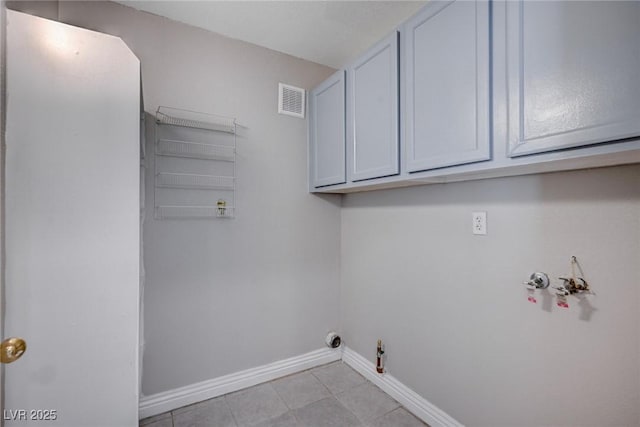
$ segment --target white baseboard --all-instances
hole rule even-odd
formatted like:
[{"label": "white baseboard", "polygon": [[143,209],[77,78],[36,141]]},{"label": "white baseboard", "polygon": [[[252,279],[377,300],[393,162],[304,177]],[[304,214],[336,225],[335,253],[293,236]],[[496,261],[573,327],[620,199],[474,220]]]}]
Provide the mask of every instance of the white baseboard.
[{"label": "white baseboard", "polygon": [[191,404],[209,399],[246,388],[341,359],[342,354],[340,350],[325,348],[294,357],[209,380],[141,398],[139,406],[139,415],[140,419],[156,415]]},{"label": "white baseboard", "polygon": [[463,427],[463,425],[409,388],[388,373],[378,374],[373,363],[349,348],[345,347],[343,353],[343,361],[354,369],[400,403],[409,411],[432,427]]},{"label": "white baseboard", "polygon": [[374,363],[347,347],[342,349],[334,350],[327,348],[318,350],[298,356],[257,367],[149,396],[144,396],[140,399],[139,412],[140,419],[156,415],[188,405],[216,397],[269,381],[341,359],[350,366],[400,403],[408,410],[432,427],[464,427],[463,425],[387,373],[383,374],[376,374]]}]

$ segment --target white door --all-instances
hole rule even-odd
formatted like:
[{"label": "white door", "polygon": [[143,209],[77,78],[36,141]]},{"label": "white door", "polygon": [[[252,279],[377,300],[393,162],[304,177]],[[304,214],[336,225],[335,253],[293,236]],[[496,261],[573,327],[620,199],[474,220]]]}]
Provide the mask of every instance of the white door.
[{"label": "white door", "polygon": [[139,62],[120,39],[7,10],[7,66],[5,200],[5,335],[23,337],[27,343],[27,350],[19,360],[5,366],[5,398],[3,415],[5,426],[116,427],[137,425],[138,403],[139,221]]},{"label": "white door", "polygon": [[[4,115],[5,107],[4,103],[5,97],[5,81],[4,77],[6,72],[5,61],[4,48],[6,37],[6,9],[4,0],[0,0],[0,182],[4,181],[4,143],[5,119]],[[4,295],[4,265],[0,260],[0,338],[2,339],[4,316],[4,305],[3,301]],[[4,199],[0,194],[0,259],[4,259]],[[4,400],[3,396],[4,390],[4,365],[0,364],[0,409],[4,410]]]}]

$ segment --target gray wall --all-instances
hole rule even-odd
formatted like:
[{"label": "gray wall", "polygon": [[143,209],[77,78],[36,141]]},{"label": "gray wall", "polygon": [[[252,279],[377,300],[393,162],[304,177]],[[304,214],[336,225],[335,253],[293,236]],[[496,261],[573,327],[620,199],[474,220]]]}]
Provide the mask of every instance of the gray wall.
[{"label": "gray wall", "polygon": [[[441,185],[347,195],[340,214],[339,200],[306,195],[306,122],[274,114],[277,81],[310,88],[331,73],[329,69],[119,6],[118,4],[60,3],[60,16],[63,21],[122,36],[142,60],[146,110],[152,113],[159,104],[233,115],[250,127],[246,138],[239,140],[238,189],[238,219],[218,222],[157,222],[148,217],[145,230],[147,275],[144,391],[147,395],[317,349],[323,333],[340,322],[347,345],[373,360],[377,338],[386,342],[388,372],[465,424],[492,426],[587,425],[640,425],[640,184],[640,166],[632,166]],[[554,278],[568,273],[570,255],[577,255],[598,296],[587,298],[592,307],[570,298],[571,309],[559,310],[548,296],[535,305],[528,303],[522,281],[534,270],[546,271]],[[488,236],[471,235],[471,211],[488,211]]]},{"label": "gray wall", "polygon": [[[347,195],[342,204],[342,276],[341,323],[346,344],[374,361],[376,340],[381,337],[386,343],[389,373],[467,426],[539,426],[543,425],[624,426],[640,425],[640,165],[593,170],[468,182]],[[581,303],[571,297],[569,310],[557,308],[550,298],[535,305],[528,303],[522,282],[534,271],[544,271],[554,278],[568,274],[570,256],[576,255],[597,295]],[[471,214],[478,210],[488,211],[488,236],[472,236]]]},{"label": "gray wall", "polygon": [[10,0],[5,2],[7,8],[32,15],[52,20],[58,20],[58,14],[59,0]]},{"label": "gray wall", "polygon": [[[60,2],[59,15],[61,21],[120,36],[141,59],[145,109],[152,114],[161,105],[232,116],[249,128],[238,141],[236,218],[232,220],[174,221],[153,221],[152,170],[147,171],[147,215],[144,232],[146,280],[144,300],[144,329],[143,394],[148,395],[265,364],[321,348],[326,331],[338,327],[340,208],[340,197],[316,197],[306,192],[307,121],[277,114],[277,90],[279,81],[310,89],[332,73],[332,69],[112,3],[98,2]],[[152,161],[152,146],[148,144],[148,158]]]}]

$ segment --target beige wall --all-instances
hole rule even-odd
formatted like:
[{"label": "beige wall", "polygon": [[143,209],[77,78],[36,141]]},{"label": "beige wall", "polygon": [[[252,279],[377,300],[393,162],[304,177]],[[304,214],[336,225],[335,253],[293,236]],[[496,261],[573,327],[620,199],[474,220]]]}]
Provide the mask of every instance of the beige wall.
[{"label": "beige wall", "polygon": [[[440,185],[349,195],[343,200],[342,223],[342,296],[341,323],[346,344],[374,361],[377,338],[385,340],[389,373],[467,426],[637,426],[640,422],[640,166],[631,166]],[[568,274],[570,256],[576,255],[597,295],[582,303],[571,297],[568,311],[556,307],[550,300],[535,305],[528,303],[522,282],[534,271],[544,271],[554,278]],[[488,236],[472,236],[471,227],[472,211],[488,212]]]},{"label": "beige wall", "polygon": [[[60,2],[60,21],[120,36],[141,60],[145,108],[151,114],[161,105],[232,116],[248,128],[238,140],[236,218],[232,220],[180,221],[155,221],[152,214],[153,170],[147,170],[147,215],[144,231],[145,267],[143,393],[149,395],[305,353],[322,347],[326,331],[338,327],[340,197],[315,197],[306,192],[307,121],[277,114],[278,81],[309,89],[332,73],[332,69],[112,3],[111,2]],[[153,151],[152,141],[147,142],[150,163]]]}]

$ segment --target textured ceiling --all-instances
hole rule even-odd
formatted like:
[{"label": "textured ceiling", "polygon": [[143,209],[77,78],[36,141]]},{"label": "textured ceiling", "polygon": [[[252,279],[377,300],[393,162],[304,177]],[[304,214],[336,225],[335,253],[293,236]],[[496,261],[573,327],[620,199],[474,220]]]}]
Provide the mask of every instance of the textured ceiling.
[{"label": "textured ceiling", "polygon": [[178,0],[168,1],[120,0],[119,3],[218,33],[332,67],[340,68],[394,29],[400,23],[423,5],[424,1],[208,1],[194,1]]}]

